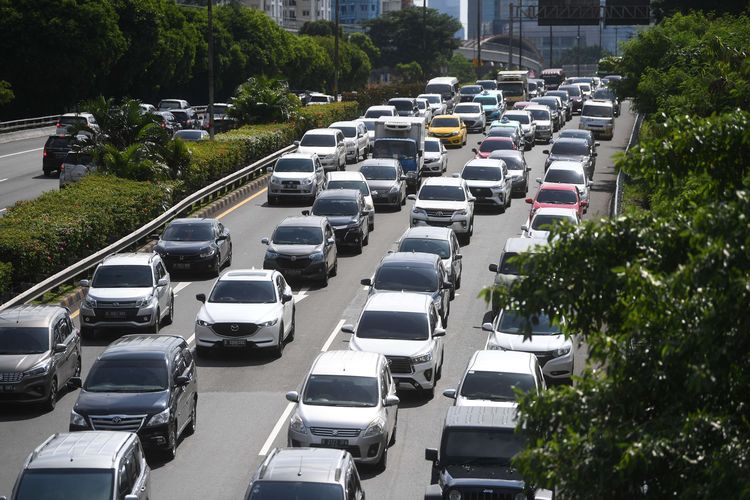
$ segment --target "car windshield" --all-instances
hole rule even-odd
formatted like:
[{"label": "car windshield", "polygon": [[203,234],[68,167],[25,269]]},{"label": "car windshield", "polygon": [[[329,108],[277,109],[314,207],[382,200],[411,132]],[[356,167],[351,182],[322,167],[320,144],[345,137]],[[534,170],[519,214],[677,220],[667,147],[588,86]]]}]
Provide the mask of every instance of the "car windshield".
[{"label": "car windshield", "polygon": [[531,119],[529,115],[528,115],[524,113],[522,114],[509,114],[503,115],[506,117],[510,120],[518,122],[522,124],[529,124]]},{"label": "car windshield", "polygon": [[264,480],[262,481],[256,481],[252,486],[246,500],[344,500],[344,495],[342,487],[336,483],[303,482],[299,481],[272,481]]},{"label": "car windshield", "polygon": [[463,189],[459,186],[427,185],[423,185],[419,192],[419,199],[422,200],[445,201],[465,201],[465,194]]},{"label": "car windshield", "polygon": [[365,115],[363,116],[366,118],[378,118],[384,116],[393,116],[392,110],[388,109],[377,109],[373,110],[367,110]]},{"label": "car windshield", "polygon": [[534,120],[545,121],[550,121],[550,112],[546,110],[542,109],[533,109],[526,109],[532,116]]},{"label": "car windshield", "polygon": [[524,86],[522,82],[498,82],[498,89],[502,91],[505,96],[523,96],[524,92]]},{"label": "car windshield", "polygon": [[429,328],[427,315],[423,313],[384,311],[364,311],[357,326],[356,335],[359,338],[405,340],[423,341],[429,339]]},{"label": "car windshield", "polygon": [[496,97],[492,96],[475,96],[473,102],[485,105],[497,106],[498,105],[498,101]]},{"label": "car windshield", "polygon": [[491,152],[499,149],[506,150],[510,150],[515,149],[512,141],[506,140],[485,140],[480,144],[479,151],[484,152]]},{"label": "car windshield", "polygon": [[199,223],[194,224],[173,224],[167,227],[162,236],[162,239],[166,241],[207,241],[213,239],[213,232],[211,224]]},{"label": "car windshield", "polygon": [[142,265],[105,265],[98,268],[94,275],[92,285],[93,287],[102,288],[141,288],[153,286],[152,270],[150,266]]},{"label": "car windshield", "polygon": [[562,80],[562,76],[559,74],[543,74],[542,77],[546,85],[551,85],[549,84],[555,85],[559,84]]},{"label": "car windshield", "polygon": [[440,152],[440,142],[438,141],[434,141],[430,140],[432,141],[425,141],[425,151],[430,152]]},{"label": "car windshield", "polygon": [[336,144],[335,136],[332,134],[305,134],[302,139],[300,143],[301,146],[316,147],[334,147]]},{"label": "car windshield", "polygon": [[544,182],[549,182],[569,184],[585,184],[584,176],[582,172],[573,170],[565,169],[550,168],[544,178]]},{"label": "car windshield", "polygon": [[314,171],[313,164],[311,160],[303,158],[280,158],[277,162],[274,168],[274,172],[299,172],[310,173]]},{"label": "car windshield", "polygon": [[312,374],[308,379],[304,392],[303,399],[303,404],[326,406],[369,407],[376,407],[379,398],[378,379],[374,377],[329,375],[318,375]]},{"label": "car windshield", "polygon": [[93,500],[108,500],[112,498],[113,482],[113,471],[109,469],[91,469],[58,468],[54,469],[26,469],[23,473],[14,498],[18,500],[56,500],[60,499]]},{"label": "car windshield", "polygon": [[537,203],[554,204],[560,204],[569,205],[576,204],[578,200],[575,192],[571,190],[549,189],[543,189],[538,192],[536,199]]},{"label": "car windshield", "polygon": [[359,210],[358,204],[354,201],[349,199],[320,198],[315,201],[312,210],[313,214],[319,216],[354,216],[358,214]]},{"label": "car windshield", "polygon": [[272,281],[260,280],[245,281],[225,280],[221,280],[216,283],[207,302],[216,303],[241,303],[245,304],[276,303],[275,287]]},{"label": "car windshield", "polygon": [[326,189],[352,189],[359,190],[363,195],[368,196],[370,195],[369,187],[365,181],[361,180],[332,180],[328,182]]},{"label": "car windshield", "polygon": [[499,158],[504,160],[508,169],[511,170],[524,170],[524,165],[523,160],[518,157],[514,156],[499,156]]},{"label": "car windshield", "polygon": [[360,169],[361,172],[367,180],[396,180],[397,169],[391,166],[375,165],[363,165]]},{"label": "car windshield", "polygon": [[613,116],[611,107],[607,106],[589,105],[585,105],[581,115],[585,117],[595,117],[610,118]]},{"label": "car windshield", "polygon": [[451,257],[450,244],[448,240],[429,238],[407,238],[401,241],[398,251],[401,252],[418,252],[434,254],[440,256],[441,259],[447,259]]},{"label": "car windshield", "polygon": [[371,120],[367,120],[362,122],[364,123],[368,131],[374,131],[375,129],[375,121]]},{"label": "car windshield", "polygon": [[405,141],[381,139],[376,141],[373,148],[373,158],[389,158],[393,159],[412,158],[416,157],[416,144],[412,141]]},{"label": "car windshield", "polygon": [[0,327],[0,355],[33,354],[39,354],[48,351],[50,347],[50,337],[49,330],[44,327]]},{"label": "car windshield", "polygon": [[388,104],[393,106],[399,111],[413,111],[414,103],[409,100],[391,100]]},{"label": "car windshield", "polygon": [[283,226],[276,229],[272,238],[273,243],[277,245],[320,245],[323,240],[323,233],[319,227],[309,227],[303,226],[299,227],[291,226]]},{"label": "car windshield", "polygon": [[463,95],[472,95],[480,93],[483,89],[481,86],[477,85],[472,85],[468,86],[465,86],[460,89],[460,94]]},{"label": "car windshield", "polygon": [[520,266],[517,258],[518,254],[514,252],[505,252],[502,257],[500,264],[498,267],[498,272],[501,274],[516,275],[520,275]]},{"label": "car windshield", "polygon": [[202,140],[205,136],[202,130],[180,130],[175,133],[175,137],[185,140],[192,141]]},{"label": "car windshield", "polygon": [[564,141],[556,141],[551,148],[551,155],[568,156],[587,156],[589,152],[588,145],[582,141],[577,141],[568,140]]},{"label": "car windshield", "polygon": [[567,91],[570,96],[575,97],[579,97],[581,94],[580,88],[578,86],[573,85],[569,86],[561,87],[561,89]]},{"label": "car windshield", "polygon": [[535,230],[548,231],[555,225],[565,221],[571,221],[570,217],[564,215],[542,214],[537,214],[533,219],[531,225],[531,229]]},{"label": "car windshield", "polygon": [[450,84],[440,83],[435,83],[426,85],[425,91],[429,93],[435,93],[443,95],[450,95],[453,90],[452,86]]},{"label": "car windshield", "polygon": [[448,428],[443,431],[443,435],[441,463],[447,464],[486,463],[505,465],[510,465],[511,459],[525,448],[526,440],[522,434],[515,433],[513,429],[501,429],[486,427],[488,428]]},{"label": "car windshield", "polygon": [[422,95],[424,96],[420,96],[420,97],[425,99],[431,104],[440,104],[441,102],[441,96],[435,95]]},{"label": "car windshield", "polygon": [[311,95],[308,102],[313,103],[325,103],[325,104],[329,103],[329,99],[328,96],[324,95]]},{"label": "car windshield", "polygon": [[62,125],[87,125],[88,123],[86,117],[74,116],[61,116],[58,122]]},{"label": "car windshield", "polygon": [[459,118],[441,117],[437,117],[432,120],[430,127],[433,128],[455,128],[459,127]]},{"label": "car windshield", "polygon": [[471,103],[463,104],[456,105],[454,109],[454,113],[458,114],[462,113],[467,114],[475,113],[474,114],[481,112],[481,107],[479,104]]},{"label": "car windshield", "polygon": [[558,138],[577,138],[586,140],[588,144],[588,142],[592,142],[591,135],[591,131],[581,130],[572,130],[564,130],[560,132]]},{"label": "car windshield", "polygon": [[583,93],[590,93],[591,91],[591,87],[589,84],[579,83],[579,85]]},{"label": "car windshield", "polygon": [[353,138],[357,136],[357,131],[356,127],[352,126],[333,126],[329,128],[340,130],[346,138]]},{"label": "car windshield", "polygon": [[501,126],[497,126],[490,129],[487,134],[488,137],[512,137],[515,135],[515,131],[513,128]]},{"label": "car windshield", "polygon": [[528,90],[531,91],[536,91],[537,89],[537,84],[534,82],[529,82],[528,85]]},{"label": "car windshield", "polygon": [[161,101],[157,107],[161,110],[167,110],[180,109],[180,102],[176,101]]},{"label": "car windshield", "polygon": [[497,330],[503,333],[523,335],[527,334],[538,335],[560,335],[560,328],[551,323],[549,317],[543,313],[526,318],[517,312],[507,310],[502,313],[498,323]]},{"label": "car windshield", "polygon": [[557,110],[559,106],[559,104],[557,100],[553,98],[548,98],[542,97],[544,98],[536,98],[532,99],[532,102],[548,106],[549,108],[553,110]]},{"label": "car windshield", "polygon": [[518,388],[525,393],[535,388],[534,378],[529,374],[497,372],[489,371],[472,371],[467,372],[461,385],[460,391],[460,395],[469,399],[476,399],[503,402],[514,402],[517,398],[515,394],[514,388]]},{"label": "car windshield", "polygon": [[149,359],[115,358],[113,359],[99,359],[93,365],[84,385],[84,389],[89,392],[112,392],[133,393],[165,391],[168,387],[167,359]]},{"label": "car windshield", "polygon": [[399,266],[381,266],[376,273],[373,285],[377,290],[400,291],[425,292],[433,292],[437,291],[439,286],[438,277],[433,267],[417,266],[410,266],[406,264]]},{"label": "car windshield", "polygon": [[71,138],[66,136],[50,136],[46,142],[45,147],[50,148],[71,148]]},{"label": "car windshield", "polygon": [[502,171],[499,167],[481,166],[474,166],[468,165],[462,170],[461,177],[466,180],[496,181],[503,180]]}]

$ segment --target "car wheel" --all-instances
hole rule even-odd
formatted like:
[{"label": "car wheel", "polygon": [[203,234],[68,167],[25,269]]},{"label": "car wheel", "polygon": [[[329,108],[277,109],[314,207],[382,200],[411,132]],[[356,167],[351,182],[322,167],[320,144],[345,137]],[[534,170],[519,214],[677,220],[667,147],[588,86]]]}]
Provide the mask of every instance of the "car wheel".
[{"label": "car wheel", "polygon": [[441,349],[441,353],[440,364],[439,364],[435,375],[435,379],[436,381],[441,379],[442,377],[442,371],[444,359],[444,349],[445,348]]},{"label": "car wheel", "polygon": [[[360,255],[363,251],[364,239],[362,238],[361,237],[358,243],[354,248],[355,254]],[[369,238],[369,233],[368,236]]]},{"label": "car wheel", "polygon": [[368,231],[370,232],[374,231],[375,227],[375,220],[373,216],[371,220],[368,220]]},{"label": "car wheel", "polygon": [[291,342],[292,341],[293,341],[295,337],[296,327],[296,308],[293,308],[292,317],[291,327],[289,332],[287,336],[287,341]]},{"label": "car wheel", "polygon": [[150,329],[152,334],[159,334],[161,321],[160,319],[161,315],[160,310],[157,309],[156,316],[154,323],[154,324]]},{"label": "car wheel", "polygon": [[[81,358],[77,356],[76,360],[76,364],[73,373],[72,377],[80,377],[82,369],[82,365]],[[72,387],[69,380],[67,383],[67,387],[70,391],[74,389],[73,385]]]},{"label": "car wheel", "polygon": [[221,271],[221,261],[219,256],[217,256],[214,263],[212,267],[212,275],[217,277],[220,275]]},{"label": "car wheel", "polygon": [[174,317],[174,295],[172,294],[170,301],[169,311],[168,315],[164,318],[163,323],[163,325],[169,325],[173,323]]},{"label": "car wheel", "polygon": [[449,311],[447,310],[442,314],[441,315],[441,319],[443,327],[447,327],[448,325]]},{"label": "car wheel", "polygon": [[50,388],[48,396],[43,405],[45,410],[49,412],[54,411],[57,403],[58,391],[58,385],[57,378],[53,377],[50,384]]},{"label": "car wheel", "polygon": [[164,458],[168,461],[174,460],[176,456],[176,452],[178,437],[177,433],[176,422],[171,422],[169,427],[168,448],[164,450]]},{"label": "car wheel", "polygon": [[337,271],[338,263],[337,258],[334,262],[334,264],[330,272],[330,276],[333,277],[337,275]]},{"label": "car wheel", "polygon": [[282,322],[279,329],[278,345],[272,348],[273,356],[278,359],[282,357],[285,343],[284,332],[284,326]]},{"label": "car wheel", "polygon": [[393,431],[392,431],[388,445],[389,446],[391,446],[395,444],[396,440],[398,425],[398,413],[396,413],[396,414]]},{"label": "car wheel", "polygon": [[455,289],[460,289],[461,287],[461,275],[460,273],[456,281],[455,285]]},{"label": "car wheel", "polygon": [[329,278],[329,273],[327,269],[326,270],[323,274],[320,281],[321,287],[325,288],[326,287],[328,286]]},{"label": "car wheel", "polygon": [[197,426],[197,399],[194,399],[194,403],[191,410],[190,420],[187,426],[184,431],[185,435],[192,435],[195,433]]},{"label": "car wheel", "polygon": [[272,206],[276,204],[278,202],[272,196],[268,196],[267,201],[268,206]]},{"label": "car wheel", "polygon": [[233,253],[233,248],[230,244],[228,255],[228,256],[225,263],[225,267],[230,267],[232,263]]}]

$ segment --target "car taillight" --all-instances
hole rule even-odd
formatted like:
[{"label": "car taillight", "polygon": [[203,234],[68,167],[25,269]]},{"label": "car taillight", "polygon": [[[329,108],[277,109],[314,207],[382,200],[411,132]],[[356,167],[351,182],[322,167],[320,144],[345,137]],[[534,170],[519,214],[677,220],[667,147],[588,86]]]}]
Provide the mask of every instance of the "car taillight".
[{"label": "car taillight", "polygon": [[43,157],[46,157],[47,156],[47,152],[46,147],[43,152]]}]

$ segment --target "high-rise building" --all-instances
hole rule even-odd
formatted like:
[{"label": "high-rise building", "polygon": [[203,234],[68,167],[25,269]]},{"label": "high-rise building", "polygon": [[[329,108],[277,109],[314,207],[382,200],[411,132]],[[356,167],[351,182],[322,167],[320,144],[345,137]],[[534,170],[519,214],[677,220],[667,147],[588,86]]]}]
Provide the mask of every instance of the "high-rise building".
[{"label": "high-rise building", "polygon": [[304,22],[320,20],[333,20],[332,0],[240,0],[241,4],[251,8],[261,10],[271,17],[275,22],[284,27],[295,29],[299,28]]},{"label": "high-rise building", "polygon": [[427,0],[427,7],[437,10],[439,12],[450,16],[462,23],[462,28],[456,32],[455,37],[461,39],[466,39],[465,19],[467,16],[467,0]]},{"label": "high-rise building", "polygon": [[381,0],[339,0],[339,19],[341,24],[360,24],[365,21],[379,17],[382,13],[381,8]]},{"label": "high-rise building", "polygon": [[381,10],[382,14],[388,14],[386,13],[402,10],[402,0],[381,0]]}]

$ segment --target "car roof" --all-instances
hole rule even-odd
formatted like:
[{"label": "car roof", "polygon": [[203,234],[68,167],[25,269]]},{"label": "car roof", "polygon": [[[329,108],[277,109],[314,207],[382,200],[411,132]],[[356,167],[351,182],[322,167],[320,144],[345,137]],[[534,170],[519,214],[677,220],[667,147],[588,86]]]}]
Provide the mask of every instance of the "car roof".
[{"label": "car roof", "polygon": [[[279,223],[277,227],[288,226],[311,227],[324,227],[328,219],[326,217],[310,215],[308,216],[291,216],[287,217]],[[323,193],[322,191],[319,196]]]},{"label": "car roof", "polygon": [[290,152],[292,153],[287,153],[281,156],[278,160],[285,159],[304,159],[311,160],[318,154],[314,153],[310,153]]},{"label": "car roof", "polygon": [[464,168],[471,166],[491,167],[496,168],[501,168],[504,166],[504,162],[502,159],[480,158],[475,158],[468,161],[464,166]]},{"label": "car roof", "polygon": [[398,167],[399,163],[397,159],[385,158],[379,159],[375,159],[371,158],[365,160],[360,167],[360,169],[365,166],[375,165],[376,166],[385,166]]},{"label": "car roof", "polygon": [[357,171],[331,171],[326,174],[329,180],[359,180],[364,181],[366,180],[361,172]]},{"label": "car roof", "polygon": [[506,240],[503,251],[505,253],[515,253],[517,254],[530,251],[534,252],[540,250],[540,247],[548,246],[547,240],[522,237],[511,237]]},{"label": "car roof", "polygon": [[426,139],[425,137],[425,142],[432,142],[439,143],[441,142],[440,139],[433,137],[427,137]]},{"label": "car roof", "polygon": [[135,434],[121,431],[83,431],[70,433],[58,433],[51,436],[35,449],[27,459],[25,469],[58,469],[62,468],[111,469],[116,464],[116,459],[124,448],[135,439]]},{"label": "car roof", "polygon": [[57,305],[19,305],[0,311],[0,327],[8,328],[17,325],[23,327],[45,327],[49,326],[50,321],[66,309]]},{"label": "car roof", "polygon": [[546,111],[551,112],[549,106],[541,104],[533,104],[527,106],[524,109],[529,111],[534,110],[542,110]]},{"label": "car roof", "polygon": [[409,228],[405,231],[400,239],[401,240],[412,238],[417,239],[434,239],[447,240],[453,232],[452,228],[424,225],[426,226],[417,226]]},{"label": "car roof", "polygon": [[318,375],[366,376],[379,377],[378,368],[382,354],[362,351],[342,350],[334,350],[320,353],[313,363],[310,373]]},{"label": "car roof", "polygon": [[446,428],[455,427],[478,427],[508,429],[514,429],[516,426],[516,408],[506,407],[462,406],[452,406],[448,408],[444,424]]},{"label": "car roof", "polygon": [[237,269],[224,272],[218,279],[218,281],[271,281],[276,271],[261,269],[256,269]]},{"label": "car roof", "polygon": [[318,194],[317,199],[331,198],[348,199],[357,199],[361,196],[361,192],[356,189],[325,189]]},{"label": "car roof", "polygon": [[447,177],[428,177],[422,181],[422,186],[430,185],[445,186],[463,186],[463,181],[461,178]]},{"label": "car roof", "polygon": [[193,224],[199,223],[212,224],[217,222],[217,219],[211,218],[198,218],[189,217],[185,218],[174,219],[169,225]]},{"label": "car roof", "polygon": [[460,117],[456,115],[450,114],[444,114],[440,115],[437,115],[433,117],[433,120],[437,118],[443,118],[460,119]]},{"label": "car roof", "polygon": [[413,292],[379,292],[369,297],[363,309],[369,311],[411,312],[427,312],[432,301],[431,295]]},{"label": "car roof", "polygon": [[552,169],[553,170],[568,170],[583,171],[583,165],[580,161],[566,160],[556,160],[552,161],[548,167],[547,172]]},{"label": "car roof", "polygon": [[416,98],[406,97],[396,97],[389,99],[388,103],[389,102],[396,101],[408,101],[410,102],[414,100]]},{"label": "car roof", "polygon": [[494,159],[499,156],[498,160],[499,159],[505,159],[502,157],[514,157],[522,161],[525,159],[524,152],[520,150],[503,150],[499,149],[501,150],[496,150],[491,153],[489,159]]},{"label": "car roof", "polygon": [[355,127],[359,125],[358,124],[357,121],[340,121],[330,124],[328,128],[342,127],[349,126]]},{"label": "car roof", "polygon": [[312,129],[307,131],[304,135],[335,135],[335,134],[340,132],[340,131],[332,129],[326,128],[315,128],[317,129]]},{"label": "car roof", "polygon": [[271,452],[256,474],[257,480],[288,481],[299,482],[338,483],[341,477],[343,463],[348,452],[339,449],[329,448],[277,448]]},{"label": "car roof", "polygon": [[541,184],[538,191],[545,190],[573,191],[577,193],[577,187],[573,184],[560,183],[550,182],[546,182]]},{"label": "car roof", "polygon": [[122,253],[111,255],[101,262],[100,266],[119,265],[150,265],[151,261],[155,257],[155,253],[137,252],[131,252],[129,253]]},{"label": "car roof", "polygon": [[509,373],[519,373],[534,374],[533,366],[534,353],[515,351],[489,350],[477,350],[471,358],[467,366],[467,371],[479,371]]},{"label": "car roof", "polygon": [[99,355],[98,359],[107,359],[123,357],[128,357],[137,352],[139,358],[160,359],[166,359],[170,352],[181,345],[185,343],[185,339],[177,335],[169,335],[163,334],[155,335],[135,334],[122,336],[113,342]]},{"label": "car roof", "polygon": [[545,207],[541,207],[536,210],[533,217],[536,217],[540,215],[555,215],[569,217],[574,218],[578,218],[576,210],[571,208]]},{"label": "car roof", "polygon": [[430,253],[418,252],[393,252],[385,255],[381,260],[379,267],[387,267],[404,265],[408,265],[412,267],[434,267],[440,259],[438,255]]}]

